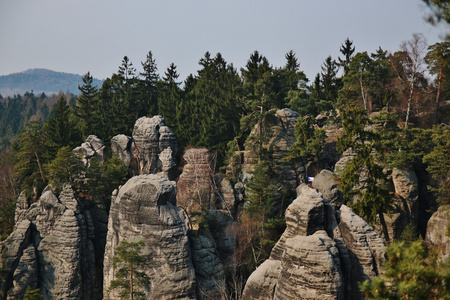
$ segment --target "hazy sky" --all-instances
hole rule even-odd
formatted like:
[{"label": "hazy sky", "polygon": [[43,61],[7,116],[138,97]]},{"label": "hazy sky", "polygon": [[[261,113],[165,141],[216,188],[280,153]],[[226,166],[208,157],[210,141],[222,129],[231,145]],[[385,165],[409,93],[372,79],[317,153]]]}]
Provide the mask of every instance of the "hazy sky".
[{"label": "hazy sky", "polygon": [[348,37],[352,40],[357,51],[375,52],[379,46],[392,52],[398,50],[400,43],[411,38],[414,32],[423,33],[430,44],[440,41],[439,36],[444,34],[444,28],[434,28],[423,20],[429,9],[419,0],[247,0],[130,0],[126,1],[112,0],[0,0],[0,75],[24,71],[30,68],[42,68],[71,73],[84,74],[89,70],[94,77],[103,79],[115,73],[121,63],[123,56],[127,55],[139,71],[147,54],[151,49],[161,75],[173,61],[182,80],[199,69],[198,61],[208,50],[214,55],[220,51],[225,60],[234,64],[237,69],[244,67],[251,53],[255,50],[266,56],[273,66],[278,67],[285,65],[284,55],[291,49],[295,52],[308,78],[312,80],[327,56],[338,57],[341,44]]}]

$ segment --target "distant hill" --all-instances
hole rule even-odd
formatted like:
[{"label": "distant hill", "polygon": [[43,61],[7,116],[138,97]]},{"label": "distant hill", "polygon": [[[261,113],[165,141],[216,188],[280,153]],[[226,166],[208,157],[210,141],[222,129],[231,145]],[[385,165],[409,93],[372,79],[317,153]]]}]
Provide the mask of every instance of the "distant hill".
[{"label": "distant hill", "polygon": [[[49,95],[54,93],[70,91],[70,93],[77,94],[79,93],[78,86],[82,84],[82,76],[80,75],[53,71],[46,69],[30,69],[23,72],[0,76],[0,93],[3,97],[18,94],[23,94],[28,91],[29,92],[33,91],[36,94],[43,92]],[[102,80],[96,79],[94,77],[93,84],[99,87],[102,85]]]}]

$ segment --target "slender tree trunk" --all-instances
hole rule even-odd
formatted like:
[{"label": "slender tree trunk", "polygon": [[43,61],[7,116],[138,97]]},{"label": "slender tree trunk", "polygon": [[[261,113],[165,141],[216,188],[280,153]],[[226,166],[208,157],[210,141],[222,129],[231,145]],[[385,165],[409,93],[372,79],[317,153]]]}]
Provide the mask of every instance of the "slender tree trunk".
[{"label": "slender tree trunk", "polygon": [[133,298],[134,291],[133,293],[133,268],[134,267],[130,266],[130,296],[131,300],[133,300],[134,296]]},{"label": "slender tree trunk", "polygon": [[387,243],[391,242],[390,241],[389,235],[388,233],[387,226],[385,221],[384,216],[382,211],[379,211],[378,216],[379,214],[380,222],[381,226],[384,237]]},{"label": "slender tree trunk", "polygon": [[438,112],[440,103],[440,99],[441,83],[443,75],[441,67],[439,71],[438,82],[438,86],[436,98],[435,116],[434,117],[434,124],[437,124],[438,120]]},{"label": "slender tree trunk", "polygon": [[411,83],[411,85],[408,98],[408,103],[406,117],[405,124],[405,128],[408,128],[408,124],[410,116],[411,106],[413,93],[414,87],[413,83]]},{"label": "slender tree trunk", "polygon": [[36,158],[40,173],[42,179],[45,184],[46,181],[44,175],[44,174],[41,163],[40,164],[40,160],[36,149],[34,152]]}]

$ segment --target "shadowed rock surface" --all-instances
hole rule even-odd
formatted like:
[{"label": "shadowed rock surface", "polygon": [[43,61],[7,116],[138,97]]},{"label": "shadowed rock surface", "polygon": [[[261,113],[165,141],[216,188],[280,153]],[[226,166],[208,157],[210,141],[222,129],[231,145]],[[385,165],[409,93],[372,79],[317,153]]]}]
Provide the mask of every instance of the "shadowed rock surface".
[{"label": "shadowed rock surface", "polygon": [[[28,285],[32,288],[39,287],[45,299],[100,299],[101,297],[96,289],[97,282],[102,280],[96,272],[96,268],[102,262],[95,259],[104,251],[96,247],[94,222],[87,205],[85,210],[80,207],[75,199],[70,185],[64,185],[58,197],[50,187],[46,188],[37,202],[32,204],[18,220],[17,229],[0,245],[1,259],[1,268],[6,272],[2,280],[0,298],[5,299],[5,295],[19,298],[23,297],[25,290]],[[23,212],[25,202],[18,206],[18,210]]]}]

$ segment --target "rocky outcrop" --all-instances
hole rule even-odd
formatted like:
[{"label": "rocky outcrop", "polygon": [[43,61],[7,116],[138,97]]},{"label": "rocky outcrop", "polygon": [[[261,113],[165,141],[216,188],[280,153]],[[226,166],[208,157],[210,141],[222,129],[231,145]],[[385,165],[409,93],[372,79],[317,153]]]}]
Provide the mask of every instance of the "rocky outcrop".
[{"label": "rocky outcrop", "polygon": [[282,236],[273,249],[269,259],[260,266],[249,278],[246,284],[243,295],[244,299],[357,299],[362,297],[359,292],[357,283],[379,274],[381,265],[384,260],[385,245],[383,239],[364,220],[353,213],[350,208],[344,205],[337,211],[318,193],[304,184],[298,188],[299,195],[286,210],[286,229]]},{"label": "rocky outcrop", "polygon": [[[17,229],[1,245],[1,268],[7,273],[3,276],[0,298],[11,297],[22,298],[27,286],[40,288],[41,293],[45,299],[98,299],[102,296],[95,291],[96,282],[103,280],[96,273],[96,268],[102,263],[96,259],[103,250],[95,247],[94,239],[96,240],[93,217],[91,217],[89,204],[81,207],[75,198],[70,185],[64,185],[60,194],[56,195],[50,187],[46,188],[37,202],[32,204],[18,220]],[[20,206],[17,211],[23,211],[24,207]]]},{"label": "rocky outcrop", "polygon": [[175,159],[178,149],[178,144],[174,134],[165,124],[163,116],[154,116],[151,118],[145,116],[140,118],[136,121],[131,138],[122,134],[114,136],[111,141],[112,152],[118,155],[129,169],[132,175],[153,174],[159,174],[171,180],[175,179],[177,173]]},{"label": "rocky outcrop", "polygon": [[312,183],[312,187],[318,190],[322,195],[326,199],[338,209],[343,202],[342,195],[341,191],[338,188],[338,183],[333,173],[327,169],[323,169],[320,173],[316,175]]},{"label": "rocky outcrop", "polygon": [[119,299],[115,292],[106,293],[114,276],[114,272],[112,260],[115,255],[117,246],[123,241],[144,241],[145,245],[141,253],[146,263],[140,266],[140,270],[148,275],[150,280],[150,286],[144,290],[147,299],[190,299],[195,298],[195,272],[193,267],[188,238],[188,224],[184,212],[179,208],[175,206],[176,200],[176,188],[175,183],[157,175],[140,175],[132,178],[116,192],[112,199],[108,225],[108,232],[104,263],[104,299]]},{"label": "rocky outcrop", "polygon": [[103,142],[99,138],[94,135],[89,135],[84,143],[74,149],[74,152],[80,157],[82,162],[84,166],[89,166],[89,160],[95,157],[98,159],[102,162],[105,160],[104,151],[105,146],[104,146]]},{"label": "rocky outcrop", "polygon": [[446,234],[450,226],[450,205],[444,205],[439,208],[431,217],[428,222],[426,233],[426,241],[440,248],[439,259],[443,261],[450,259],[450,237]]},{"label": "rocky outcrop", "polygon": [[215,197],[213,193],[213,185],[214,175],[213,164],[214,156],[205,148],[200,149],[192,148],[187,150],[186,150],[183,156],[184,164],[183,170],[177,182],[177,205],[185,209],[189,215],[196,213],[200,213],[215,208]]}]

